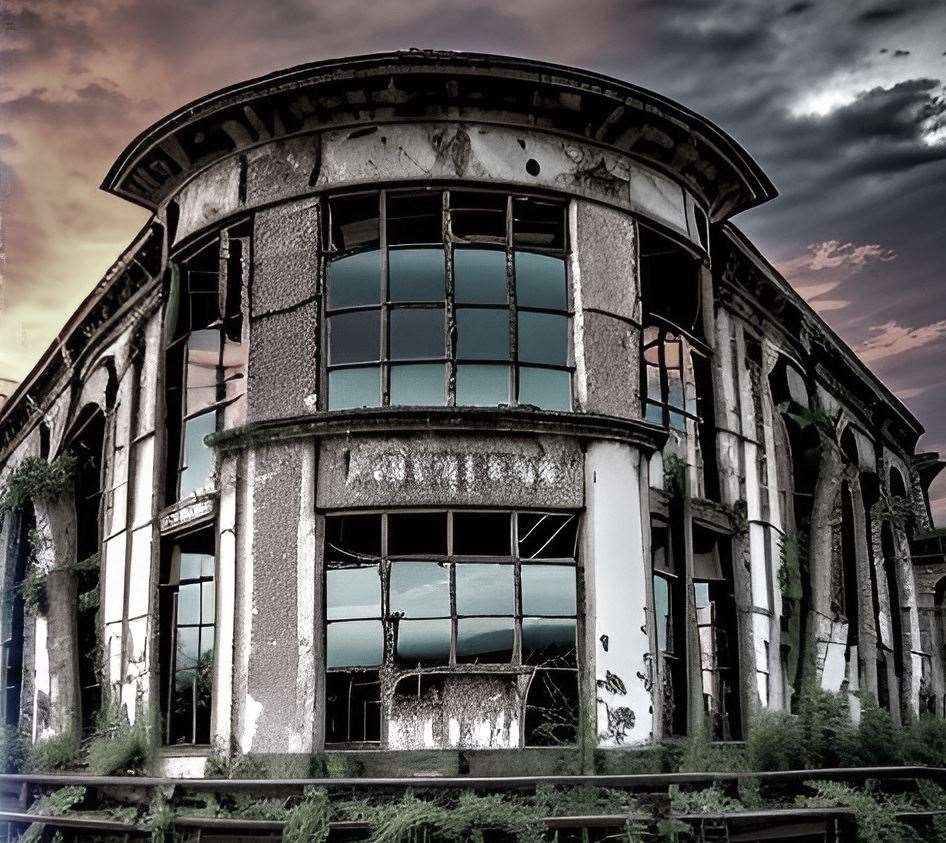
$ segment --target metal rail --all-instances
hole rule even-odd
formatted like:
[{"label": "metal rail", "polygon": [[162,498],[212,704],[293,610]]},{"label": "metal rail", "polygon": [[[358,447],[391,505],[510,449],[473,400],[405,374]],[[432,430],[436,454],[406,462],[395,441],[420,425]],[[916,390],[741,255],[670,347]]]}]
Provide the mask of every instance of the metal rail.
[{"label": "metal rail", "polygon": [[190,791],[213,792],[238,792],[268,790],[301,790],[307,787],[320,787],[328,789],[376,789],[383,788],[502,790],[528,790],[540,785],[563,786],[595,786],[633,790],[661,791],[672,785],[704,785],[753,779],[768,784],[826,779],[847,780],[922,778],[946,783],[946,768],[918,766],[879,767],[823,768],[808,770],[745,772],[669,773],[490,777],[444,777],[434,776],[398,777],[250,779],[221,779],[76,775],[66,774],[0,774],[0,785],[53,787],[73,785],[96,788],[115,787],[143,789],[177,787]]}]

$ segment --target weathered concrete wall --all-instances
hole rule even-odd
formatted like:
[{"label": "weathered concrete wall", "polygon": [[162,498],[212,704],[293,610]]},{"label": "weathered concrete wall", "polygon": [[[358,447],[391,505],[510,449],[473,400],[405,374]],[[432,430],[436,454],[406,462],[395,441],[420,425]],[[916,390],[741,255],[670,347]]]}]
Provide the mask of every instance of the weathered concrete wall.
[{"label": "weathered concrete wall", "polygon": [[587,505],[582,558],[585,575],[585,652],[595,687],[586,689],[588,705],[594,699],[597,742],[600,747],[618,747],[646,742],[653,731],[652,701],[649,684],[651,655],[646,606],[640,597],[646,594],[649,571],[644,561],[641,510],[639,497],[640,455],[635,449],[620,444],[599,442],[589,445],[586,456]]},{"label": "weathered concrete wall", "polygon": [[[693,217],[694,198],[666,176],[619,152],[546,133],[539,129],[517,129],[487,124],[434,122],[384,125],[353,130],[333,130],[270,142],[247,152],[244,165],[238,155],[222,160],[196,175],[178,194],[180,213],[177,234],[178,241],[239,212],[323,190],[389,182],[425,180],[488,182],[568,192],[633,212],[657,221],[700,245]],[[245,166],[245,196],[241,191],[241,168]]]},{"label": "weathered concrete wall", "polygon": [[434,433],[391,436],[326,437],[320,444],[318,491],[319,509],[339,509],[356,507],[473,505],[565,509],[580,507],[583,503],[583,456],[578,442],[558,436],[497,436]]}]

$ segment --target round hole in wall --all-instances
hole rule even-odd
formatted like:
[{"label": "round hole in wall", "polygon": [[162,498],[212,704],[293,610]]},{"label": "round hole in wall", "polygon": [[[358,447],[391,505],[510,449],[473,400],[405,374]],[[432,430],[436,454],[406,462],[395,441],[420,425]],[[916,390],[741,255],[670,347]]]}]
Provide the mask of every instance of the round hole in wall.
[{"label": "round hole in wall", "polygon": [[530,159],[526,163],[525,167],[527,172],[532,176],[538,176],[540,172],[540,166],[538,162],[534,159]]}]

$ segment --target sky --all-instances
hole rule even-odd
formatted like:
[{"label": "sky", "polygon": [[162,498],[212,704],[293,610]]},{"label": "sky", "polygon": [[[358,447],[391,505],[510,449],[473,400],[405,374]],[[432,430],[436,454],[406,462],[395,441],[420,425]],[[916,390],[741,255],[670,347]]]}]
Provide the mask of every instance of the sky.
[{"label": "sky", "polygon": [[[21,379],[146,219],[146,211],[97,189],[109,166],[135,134],[178,106],[228,84],[307,61],[410,47],[480,51],[529,57],[596,70],[660,92],[703,114],[734,136],[758,161],[781,193],[776,200],[733,218],[796,288],[910,408],[927,430],[919,449],[946,452],[946,8],[945,0],[580,0],[502,0],[350,2],[346,0],[4,0],[0,16],[0,378]],[[946,526],[946,476],[933,485],[934,517]]]}]

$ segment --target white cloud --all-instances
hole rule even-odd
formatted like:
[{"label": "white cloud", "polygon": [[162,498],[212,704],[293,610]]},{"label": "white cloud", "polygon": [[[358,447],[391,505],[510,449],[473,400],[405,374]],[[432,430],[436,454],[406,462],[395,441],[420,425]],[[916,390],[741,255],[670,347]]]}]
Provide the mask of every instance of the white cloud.
[{"label": "white cloud", "polygon": [[874,262],[888,262],[896,259],[897,255],[893,250],[884,248],[879,243],[856,245],[850,242],[842,242],[837,239],[808,244],[806,254],[796,257],[780,266],[784,274],[789,275],[802,271],[818,272],[845,267],[857,269]]},{"label": "white cloud", "polygon": [[855,349],[861,359],[865,362],[880,360],[932,344],[946,334],[946,319],[926,325],[913,328],[905,327],[893,320],[878,326],[873,326],[869,329],[872,335]]}]

